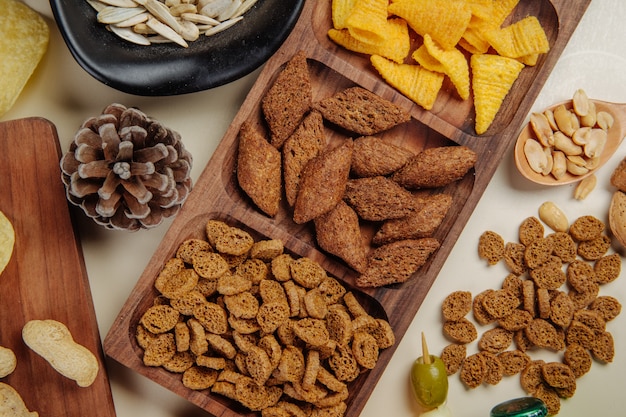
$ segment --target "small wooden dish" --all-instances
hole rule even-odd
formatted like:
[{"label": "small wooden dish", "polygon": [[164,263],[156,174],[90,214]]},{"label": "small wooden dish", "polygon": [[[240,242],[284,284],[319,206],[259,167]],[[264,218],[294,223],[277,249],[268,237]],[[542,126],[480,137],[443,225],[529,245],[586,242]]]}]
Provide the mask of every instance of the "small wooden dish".
[{"label": "small wooden dish", "polygon": [[[534,138],[535,134],[529,122],[521,131],[515,144],[514,155],[516,165],[520,173],[529,180],[538,184],[550,186],[555,186],[568,184],[579,181],[593,174],[605,164],[612,156],[619,147],[626,135],[626,104],[610,103],[602,101],[589,99],[596,105],[596,111],[604,111],[610,113],[614,118],[614,124],[608,131],[607,143],[600,157],[599,164],[593,169],[582,175],[574,175],[568,172],[563,177],[559,179],[550,174],[544,175],[533,170],[528,162],[524,152],[524,143],[530,138]],[[548,108],[551,110],[561,105],[565,105],[569,109],[572,105],[571,100],[559,103]]]}]

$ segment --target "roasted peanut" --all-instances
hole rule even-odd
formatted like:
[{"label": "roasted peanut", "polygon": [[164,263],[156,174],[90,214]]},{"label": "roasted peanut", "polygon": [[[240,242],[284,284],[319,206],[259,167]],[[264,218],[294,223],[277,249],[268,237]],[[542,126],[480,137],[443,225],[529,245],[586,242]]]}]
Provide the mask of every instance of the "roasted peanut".
[{"label": "roasted peanut", "polygon": [[574,194],[574,198],[577,200],[582,200],[586,198],[593,190],[596,186],[597,180],[596,176],[592,174],[586,177],[580,181],[575,189]]},{"label": "roasted peanut", "polygon": [[584,116],[580,117],[581,126],[592,127],[596,125],[596,119],[597,117],[595,103],[591,101],[589,101],[589,109],[588,113]]},{"label": "roasted peanut", "polygon": [[574,113],[569,110],[563,105],[561,105],[554,110],[554,114],[555,120],[560,131],[566,135],[570,137],[576,129],[578,129],[580,126],[578,119]]},{"label": "roasted peanut", "polygon": [[583,148],[580,146],[575,144],[570,137],[566,136],[563,132],[558,131],[553,134],[554,141],[554,145],[555,149],[563,151],[567,155],[579,155],[583,153]]},{"label": "roasted peanut", "polygon": [[588,158],[592,158],[599,157],[603,151],[606,144],[608,138],[606,130],[600,129],[591,129],[588,141],[584,146],[584,153]]},{"label": "roasted peanut", "polygon": [[532,170],[536,172],[542,174],[546,167],[548,163],[547,158],[542,146],[537,140],[531,139],[527,139],[524,145],[524,153],[527,160]]},{"label": "roasted peanut", "polygon": [[613,126],[614,120],[613,116],[610,113],[602,111],[597,113],[597,124],[601,129],[606,130],[610,129]]},{"label": "roasted peanut", "polygon": [[561,179],[565,175],[567,171],[567,165],[566,163],[567,159],[564,153],[560,151],[555,151],[552,153],[553,159],[553,165],[551,173],[557,180]]},{"label": "roasted peanut", "polygon": [[572,136],[572,140],[575,144],[583,146],[584,145],[588,142],[591,129],[590,127],[583,126],[578,129],[574,132]]},{"label": "roasted peanut", "polygon": [[567,168],[567,170],[570,174],[578,176],[579,175],[583,175],[588,173],[589,169],[584,166],[578,165],[570,160],[568,158],[566,162]]},{"label": "roasted peanut", "polygon": [[551,201],[547,201],[542,204],[538,209],[538,213],[541,220],[552,229],[557,232],[566,232],[569,228],[569,223],[567,217],[559,207]]},{"label": "roasted peanut", "polygon": [[586,116],[589,112],[589,101],[587,96],[584,90],[579,89],[575,91],[573,96],[572,103],[574,111],[577,115],[581,117]]},{"label": "roasted peanut", "polygon": [[549,147],[554,145],[553,131],[546,116],[541,113],[532,113],[530,117],[530,124],[537,137],[538,141],[545,147]]},{"label": "roasted peanut", "polygon": [[544,111],[544,115],[548,121],[551,128],[554,131],[558,130],[558,127],[554,118],[554,114],[552,110],[550,109],[548,109]]}]

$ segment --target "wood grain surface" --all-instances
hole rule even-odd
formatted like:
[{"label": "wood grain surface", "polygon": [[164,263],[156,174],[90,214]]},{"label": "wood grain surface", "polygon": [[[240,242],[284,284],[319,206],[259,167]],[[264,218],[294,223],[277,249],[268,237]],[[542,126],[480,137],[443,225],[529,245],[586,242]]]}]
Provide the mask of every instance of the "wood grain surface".
[{"label": "wood grain surface", "polygon": [[[11,221],[16,233],[16,240],[12,257],[4,272],[0,276],[0,345],[12,349],[17,357],[17,366],[14,372],[2,380],[20,393],[28,409],[47,417],[90,416],[113,417],[115,413],[92,299],[81,248],[74,229],[60,174],[59,162],[61,153],[55,126],[43,118],[27,118],[0,123],[0,209]],[[72,380],[61,375],[41,357],[28,348],[22,340],[21,334],[24,323],[34,319],[53,319],[64,323],[70,330],[75,340],[97,356],[100,368],[95,382],[89,387],[81,388]]]},{"label": "wood grain surface", "polygon": [[[368,308],[373,314],[387,316],[399,341],[404,335],[505,153],[513,146],[516,136],[532,105],[591,0],[537,0],[520,2],[509,21],[515,21],[529,14],[537,15],[547,34],[551,47],[550,52],[541,57],[537,65],[524,69],[488,132],[480,137],[475,135],[473,125],[474,114],[471,100],[463,102],[455,96],[453,86],[446,82],[432,111],[424,110],[383,82],[370,66],[367,58],[347,51],[331,43],[325,34],[330,27],[330,2],[326,0],[308,0],[293,31],[285,43],[266,64],[211,159],[203,171],[187,201],[147,266],[105,339],[105,352],[117,361],[162,385],[216,416],[235,416],[248,414],[245,409],[222,397],[211,395],[206,391],[192,391],[183,387],[179,376],[157,368],[149,368],[142,365],[142,351],[132,336],[140,316],[153,301],[155,294],[153,283],[166,260],[173,256],[179,244],[189,237],[202,237],[204,224],[209,218],[218,218],[250,231],[257,237],[281,239],[288,250],[295,255],[311,257],[321,262],[330,274],[341,279],[349,286],[353,285],[356,274],[342,263],[320,251],[316,246],[312,224],[298,225],[291,220],[292,212],[284,205],[277,216],[270,218],[260,213],[238,187],[235,176],[236,166],[237,134],[242,123],[248,121],[264,129],[260,105],[260,100],[286,62],[299,50],[305,51],[312,80],[314,100],[328,96],[346,87],[359,85],[399,105],[412,115],[411,122],[385,133],[385,138],[416,151],[432,146],[465,145],[477,152],[478,160],[472,172],[445,190],[453,196],[454,206],[435,235],[441,241],[441,247],[411,279],[402,285],[360,291],[361,298],[368,301]],[[364,373],[349,385],[348,416],[358,416],[394,352],[393,347],[383,352],[375,369]],[[327,138],[330,143],[342,140],[341,135],[327,129]]]}]

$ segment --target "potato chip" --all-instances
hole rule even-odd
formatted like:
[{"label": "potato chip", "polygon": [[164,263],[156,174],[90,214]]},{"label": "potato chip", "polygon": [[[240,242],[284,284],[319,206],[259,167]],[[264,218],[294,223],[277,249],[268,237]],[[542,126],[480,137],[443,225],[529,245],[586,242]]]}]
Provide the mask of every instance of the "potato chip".
[{"label": "potato chip", "polygon": [[424,44],[413,52],[412,57],[417,63],[428,70],[441,73],[445,73],[444,65],[434,57],[430,54],[426,46]]},{"label": "potato chip", "polygon": [[445,50],[435,43],[427,33],[424,37],[424,45],[431,56],[439,62],[443,68],[443,72],[449,77],[456,89],[460,97],[464,100],[469,98],[470,81],[469,74],[469,66],[466,57],[462,52],[455,48]]},{"label": "potato chip", "polygon": [[473,17],[480,19],[487,20],[491,19],[493,15],[494,7],[494,0],[467,0],[466,2],[471,11]]},{"label": "potato chip", "polygon": [[12,225],[10,221],[4,214],[1,210],[0,213],[0,275],[8,264],[10,260],[13,251],[15,240],[15,233]]},{"label": "potato chip", "polygon": [[331,5],[331,12],[332,16],[333,28],[339,30],[347,28],[346,21],[350,15],[355,4],[357,0],[332,0]]},{"label": "potato chip", "polygon": [[548,52],[550,48],[546,35],[538,19],[534,16],[527,16],[527,17],[508,26],[503,28],[490,30],[485,33],[485,37],[493,47],[500,55],[512,58],[518,58],[534,54],[539,54]]},{"label": "potato chip", "polygon": [[350,14],[346,20],[346,26],[353,37],[361,42],[372,43],[380,43],[384,42],[384,35],[387,24],[387,19],[388,15],[387,10],[387,0],[361,0],[356,2]]},{"label": "potato chip", "polygon": [[484,18],[478,15],[474,15],[474,17],[471,21],[471,25],[477,29],[483,31],[493,29],[500,28],[506,19],[513,11],[519,2],[519,0],[492,0],[492,4],[491,13],[488,17]]},{"label": "potato chip", "polygon": [[403,64],[399,64],[377,55],[372,55],[370,58],[372,64],[384,79],[392,86],[426,110],[431,110],[443,83],[444,75],[440,73],[434,72],[418,65]]},{"label": "potato chip", "polygon": [[397,0],[389,5],[388,10],[390,14],[404,18],[412,29],[421,36],[428,34],[439,44],[445,49],[449,49],[454,48],[465,31],[470,21],[471,15],[471,10],[464,1],[434,0]]},{"label": "potato chip", "polygon": [[36,12],[21,2],[14,0],[0,0],[0,46],[0,101],[0,117],[12,107],[47,49],[49,37],[49,29],[44,19]]},{"label": "potato chip", "polygon": [[338,30],[331,28],[328,33],[329,38],[341,46],[351,51],[371,55],[379,55],[387,58],[399,63],[402,63],[409,54],[410,48],[410,40],[408,27],[405,21],[401,19],[389,19],[386,25],[385,33],[386,33],[384,42],[374,44],[362,42],[352,37],[347,29],[342,30]]},{"label": "potato chip", "polygon": [[470,62],[473,75],[472,84],[473,89],[475,113],[476,113],[475,128],[477,134],[482,134],[489,128],[499,110],[502,103],[524,66],[525,65],[514,59],[490,54],[472,55]]}]

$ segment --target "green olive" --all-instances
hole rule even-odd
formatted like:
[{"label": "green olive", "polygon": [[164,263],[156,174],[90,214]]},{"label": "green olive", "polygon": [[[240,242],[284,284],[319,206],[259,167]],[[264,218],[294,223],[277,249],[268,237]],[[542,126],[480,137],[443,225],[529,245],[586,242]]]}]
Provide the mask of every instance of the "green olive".
[{"label": "green olive", "polygon": [[424,357],[421,357],[414,361],[410,376],[414,394],[416,399],[423,407],[428,409],[437,407],[443,404],[447,398],[448,388],[448,378],[445,365],[441,359],[431,354],[429,363],[424,363]]}]

